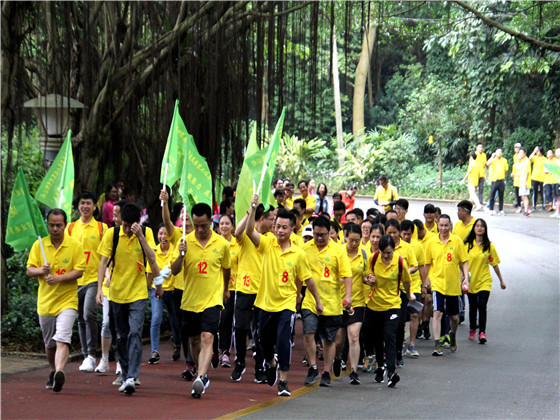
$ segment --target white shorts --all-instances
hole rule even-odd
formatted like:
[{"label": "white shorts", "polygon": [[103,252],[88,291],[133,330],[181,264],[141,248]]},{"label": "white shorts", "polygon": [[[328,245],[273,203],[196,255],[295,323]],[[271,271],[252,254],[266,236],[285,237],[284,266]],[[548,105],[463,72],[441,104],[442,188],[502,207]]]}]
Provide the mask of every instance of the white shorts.
[{"label": "white shorts", "polygon": [[519,196],[529,196],[530,194],[530,190],[532,189],[525,187],[526,188],[520,187],[519,188]]},{"label": "white shorts", "polygon": [[48,348],[56,347],[56,342],[71,344],[71,337],[74,323],[78,316],[78,311],[71,308],[63,309],[57,316],[39,316],[39,321],[42,332],[45,345]]}]

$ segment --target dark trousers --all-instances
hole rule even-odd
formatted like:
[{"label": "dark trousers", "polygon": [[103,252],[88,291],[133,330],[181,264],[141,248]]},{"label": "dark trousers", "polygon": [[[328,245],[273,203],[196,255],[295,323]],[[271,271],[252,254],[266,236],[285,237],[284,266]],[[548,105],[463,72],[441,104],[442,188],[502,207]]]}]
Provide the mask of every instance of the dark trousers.
[{"label": "dark trousers", "polygon": [[544,197],[544,183],[542,182],[532,180],[533,200],[533,208],[536,208],[538,201],[539,194],[540,194],[542,202],[543,208],[545,204]]},{"label": "dark trousers", "polygon": [[519,194],[519,188],[520,187],[516,186],[514,188],[516,200],[516,207],[521,207],[521,198]]},{"label": "dark trousers", "polygon": [[484,177],[480,177],[479,179],[478,188],[478,197],[481,204],[483,204],[483,194],[485,181]]},{"label": "dark trousers", "polygon": [[250,332],[253,334],[253,339],[255,343],[255,369],[258,370],[262,369],[263,357],[260,349],[257,328],[259,308],[254,307],[254,302],[257,295],[237,292],[235,301],[234,318],[234,334],[236,354],[235,362],[241,365],[245,366],[245,362],[247,346],[247,338]]},{"label": "dark trousers", "polygon": [[[235,297],[235,291],[230,291],[231,297],[225,305],[221,315],[219,329],[219,349],[220,351],[229,355],[232,344],[232,333],[234,313]],[[236,345],[236,353],[238,351]]]},{"label": "dark trousers", "polygon": [[273,359],[275,352],[275,345],[278,358],[278,365],[280,370],[288,371],[290,366],[291,352],[291,335],[294,319],[294,311],[285,310],[278,312],[267,312],[260,309],[259,314],[258,330],[259,338],[259,343],[264,360],[268,362]]},{"label": "dark trousers", "polygon": [[471,293],[468,293],[469,307],[469,317],[470,329],[476,329],[477,319],[477,311],[478,313],[478,320],[479,332],[485,332],[487,320],[487,304],[489,299],[490,293],[489,291],[481,291],[475,294]]},{"label": "dark trousers", "polygon": [[372,329],[371,333],[373,338],[376,360],[379,367],[383,366],[386,357],[387,370],[390,376],[395,371],[396,365],[396,334],[399,321],[398,313],[401,309],[392,309],[385,311],[376,311],[366,308],[366,318],[370,318],[370,324]]},{"label": "dark trousers", "polygon": [[553,194],[554,188],[554,184],[545,184],[544,186],[545,204],[548,203],[553,203],[554,197],[553,198],[554,192]]},{"label": "dark trousers", "polygon": [[173,299],[177,316],[179,327],[178,331],[180,336],[180,341],[183,348],[183,353],[187,363],[195,364],[190,352],[189,337],[186,335],[181,333],[183,325],[183,319],[182,310],[180,309],[182,300],[183,290],[175,289],[173,292]]},{"label": "dark trousers", "polygon": [[498,210],[501,211],[503,210],[505,184],[504,180],[498,180],[493,182],[492,181],[490,196],[490,202],[489,206],[490,210],[494,210],[494,208],[496,193],[497,191],[498,195],[499,205]]},{"label": "dark trousers", "polygon": [[404,341],[405,329],[408,300],[406,293],[400,291],[401,302],[401,306],[398,314],[399,320],[396,336],[396,348],[397,358],[402,358],[402,349]]}]

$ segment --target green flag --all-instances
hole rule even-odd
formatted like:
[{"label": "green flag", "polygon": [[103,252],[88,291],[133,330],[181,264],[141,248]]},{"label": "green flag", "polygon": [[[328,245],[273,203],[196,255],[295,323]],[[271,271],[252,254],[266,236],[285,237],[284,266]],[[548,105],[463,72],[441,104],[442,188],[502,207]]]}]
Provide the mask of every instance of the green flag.
[{"label": "green flag", "polygon": [[254,175],[247,163],[247,159],[259,150],[256,138],[256,123],[253,122],[249,139],[241,171],[238,180],[235,199],[235,206],[236,224],[239,223],[245,214],[249,207],[253,192],[253,182],[258,184],[260,174]]},{"label": "green flag", "polygon": [[30,196],[22,168],[19,167],[14,187],[12,191],[7,223],[6,238],[6,243],[12,246],[16,252],[18,252],[31,247],[38,237],[43,237],[48,235],[44,220],[35,200]]},{"label": "green flag", "polygon": [[544,165],[547,170],[553,175],[557,182],[558,181],[560,184],[560,165],[553,163],[545,163]]},{"label": "green flag", "polygon": [[212,207],[212,180],[210,171],[206,159],[199,154],[192,136],[187,132],[179,114],[177,116],[184,130],[180,135],[186,137],[186,149],[184,153],[185,159],[182,166],[181,179],[179,187],[179,193],[182,197],[190,214],[193,205],[199,203],[205,203]]},{"label": "green flag", "polygon": [[69,130],[66,138],[61,148],[39,187],[35,195],[35,199],[51,208],[62,208],[67,214],[69,218],[71,214],[74,184],[74,166],[71,141],[71,130]]},{"label": "green flag", "polygon": [[184,151],[186,150],[187,138],[187,130],[180,116],[178,108],[179,101],[176,100],[173,117],[169,132],[161,167],[160,182],[172,188],[176,181],[180,179],[183,167],[183,163],[185,158]]},{"label": "green flag", "polygon": [[271,190],[271,184],[273,179],[276,163],[278,157],[283,128],[285,113],[285,107],[284,107],[275,128],[270,145],[269,143],[267,154],[265,159],[266,169],[265,177],[262,182],[262,185],[265,186],[265,196],[261,191],[260,195],[262,203],[267,203],[276,206],[276,200],[275,200]]}]

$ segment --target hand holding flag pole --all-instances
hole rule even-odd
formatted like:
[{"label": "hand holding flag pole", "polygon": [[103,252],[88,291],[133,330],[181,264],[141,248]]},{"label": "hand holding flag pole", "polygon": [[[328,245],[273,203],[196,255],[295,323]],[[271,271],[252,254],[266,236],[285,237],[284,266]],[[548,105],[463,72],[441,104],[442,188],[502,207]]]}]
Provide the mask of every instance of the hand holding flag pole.
[{"label": "hand holding flag pole", "polygon": [[[186,222],[186,217],[187,209],[185,205],[183,207],[183,212],[182,231],[182,237],[183,243],[185,240]],[[181,251],[181,255],[184,256],[186,252],[182,251]]]}]

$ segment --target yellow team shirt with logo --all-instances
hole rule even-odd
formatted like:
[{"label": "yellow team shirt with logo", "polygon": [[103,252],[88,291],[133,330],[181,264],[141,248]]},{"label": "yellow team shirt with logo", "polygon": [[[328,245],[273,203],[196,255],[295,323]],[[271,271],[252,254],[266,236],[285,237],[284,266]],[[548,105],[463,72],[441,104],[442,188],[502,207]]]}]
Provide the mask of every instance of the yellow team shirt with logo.
[{"label": "yellow team shirt with logo", "polygon": [[460,219],[454,226],[452,232],[455,236],[456,235],[464,242],[474,226],[475,220],[474,216],[466,226]]},{"label": "yellow team shirt with logo", "polygon": [[[379,185],[376,189],[374,199],[378,201],[378,203],[387,203],[398,200],[399,198],[397,191],[395,187],[388,183],[386,189]],[[385,211],[391,210],[391,206],[384,206]]]},{"label": "yellow team shirt with logo", "polygon": [[498,180],[504,180],[506,173],[509,168],[508,161],[502,157],[498,159],[494,158],[490,164],[491,170],[491,181],[494,182]]},{"label": "yellow team shirt with logo", "polygon": [[288,197],[290,198],[286,198],[285,201],[284,207],[289,210],[293,209],[293,204],[294,198],[292,197]]},{"label": "yellow team shirt with logo", "polygon": [[263,257],[263,264],[261,282],[254,305],[263,310],[269,312],[279,312],[285,310],[295,312],[296,308],[297,294],[297,289],[296,278],[303,282],[311,278],[311,270],[304,251],[292,243],[289,248],[283,251],[274,236],[269,236],[261,235],[258,250]]},{"label": "yellow team shirt with logo", "polygon": [[[78,287],[92,283],[97,282],[98,268],[100,260],[100,256],[97,250],[102,238],[99,229],[99,222],[92,218],[86,225],[79,219],[74,222],[71,234],[69,232],[70,223],[66,227],[65,234],[74,238],[81,242],[86,260],[86,268],[81,278],[77,280]],[[101,223],[103,235],[108,229],[107,224]]]},{"label": "yellow team shirt with logo", "polygon": [[[39,284],[37,302],[37,313],[41,316],[57,316],[63,309],[78,309],[78,295],[77,290],[78,286],[77,281],[58,283],[51,286],[46,283],[46,276],[38,276]],[[68,273],[75,270],[85,271],[86,267],[86,257],[84,254],[82,245],[78,240],[67,235],[64,235],[64,239],[56,250],[49,236],[42,238],[46,258],[48,263],[50,263],[50,274],[55,275],[60,275]],[[31,248],[27,263],[27,267],[42,267],[44,263],[39,241],[36,241]]]},{"label": "yellow team shirt with logo", "polygon": [[[408,243],[401,239],[400,238],[399,243],[395,248],[394,253],[402,257],[409,269],[413,267],[418,267],[418,262],[413,247]],[[405,292],[404,286],[401,281],[401,292]],[[412,282],[412,276],[411,279]]]},{"label": "yellow team shirt with logo", "polygon": [[[161,244],[157,246],[155,250],[156,264],[160,270],[167,266],[169,269],[173,260],[174,246],[170,244],[167,253],[164,253],[161,248]],[[174,284],[174,279],[171,275],[165,279],[162,286],[164,291],[173,291],[175,287]],[[152,273],[151,267],[147,263],[146,270],[147,273]],[[152,281],[152,288],[155,288],[155,286]]]},{"label": "yellow team shirt with logo", "polygon": [[432,290],[448,296],[458,296],[462,294],[460,279],[460,275],[459,264],[468,261],[468,256],[462,240],[456,235],[450,233],[448,241],[444,244],[438,235],[431,239],[428,243],[425,250],[426,264],[430,265],[428,276],[430,280]]},{"label": "yellow team shirt with logo", "polygon": [[[231,269],[230,243],[225,238],[212,231],[211,236],[203,249],[194,231],[185,236],[187,250],[183,259],[182,270],[184,281],[184,289],[181,304],[182,310],[198,313],[215,306],[223,307],[224,282],[222,269]],[[174,253],[174,260],[179,257],[179,248],[177,247]]]},{"label": "yellow team shirt with logo", "polygon": [[230,276],[230,280],[228,284],[228,291],[235,291],[237,284],[237,279],[239,256],[239,245],[235,237],[233,235],[230,244],[230,257],[231,261]]},{"label": "yellow team shirt with logo", "polygon": [[487,158],[485,153],[483,152],[481,153],[475,152],[477,156],[476,157],[476,166],[479,170],[474,172],[478,172],[479,179],[480,178],[484,178],[486,175],[486,168]]},{"label": "yellow team shirt with logo", "polygon": [[[347,253],[352,272],[352,305],[354,308],[366,306],[366,289],[364,286],[369,287],[363,283],[363,276],[371,262],[372,255],[368,253],[364,248],[360,248],[355,256],[352,258],[348,252]],[[342,282],[340,287],[341,297],[344,298],[346,293],[344,283]]]},{"label": "yellow team shirt with logo", "polygon": [[545,178],[544,167],[544,163],[546,163],[548,159],[544,156],[533,156],[530,161],[533,165],[532,173],[531,175],[531,179],[537,182],[544,182]]},{"label": "yellow team shirt with logo", "polygon": [[[320,251],[314,241],[313,239],[305,244],[303,249],[311,266],[313,279],[314,279],[323,308],[322,316],[331,316],[342,315],[342,298],[340,294],[340,283],[342,278],[348,277],[352,278],[352,271],[345,247],[330,240],[326,246]],[[316,314],[316,303],[315,299],[311,293],[306,293],[302,305],[302,309],[308,309]]]},{"label": "yellow team shirt with logo", "polygon": [[262,270],[262,264],[263,256],[254,245],[247,235],[244,232],[239,244],[238,280],[237,283],[236,290],[243,293],[252,295],[257,294],[261,282]]},{"label": "yellow team shirt with logo", "polygon": [[408,272],[408,266],[404,260],[402,264],[402,272],[400,282],[398,277],[399,269],[399,255],[393,252],[393,257],[388,266],[383,263],[381,253],[379,253],[376,261],[374,267],[371,267],[373,261],[368,265],[368,269],[365,274],[373,274],[376,279],[374,286],[369,287],[367,307],[374,311],[386,311],[390,309],[399,309],[401,305],[401,299],[400,295],[401,283],[405,282],[410,283],[411,278]]},{"label": "yellow team shirt with logo", "polygon": [[292,244],[302,249],[305,243],[301,235],[297,235],[296,233],[292,233],[290,236],[290,240]]},{"label": "yellow team shirt with logo", "polygon": [[468,185],[476,187],[477,185],[478,187],[480,169],[478,166],[477,161],[471,158],[470,157],[467,171],[468,177],[467,179]]},{"label": "yellow team shirt with logo", "polygon": [[473,247],[469,250],[466,244],[467,249],[469,266],[469,270],[471,277],[469,284],[469,293],[477,293],[481,291],[491,291],[492,279],[489,267],[490,265],[494,267],[500,263],[499,257],[493,243],[490,244],[490,250],[485,251],[473,241]]},{"label": "yellow team shirt with logo", "polygon": [[[139,300],[148,298],[147,284],[146,279],[146,269],[144,263],[144,254],[140,243],[137,237],[133,233],[129,238],[121,227],[119,230],[119,239],[115,255],[109,289],[108,300],[121,304],[130,303]],[[116,228],[109,228],[104,236],[97,250],[100,255],[110,259],[112,254],[114,232]],[[153,232],[150,227],[146,227],[145,237],[149,247],[156,250]]]},{"label": "yellow team shirt with logo", "polygon": [[[531,163],[527,157],[522,158],[524,159],[518,161],[514,166],[515,176],[517,179],[517,185],[513,185],[520,187],[531,188]],[[525,184],[522,183],[526,180]]]},{"label": "yellow team shirt with logo", "polygon": [[431,236],[430,234],[438,234],[439,232],[437,225],[437,223],[434,223],[433,227],[430,229],[429,230],[425,223],[423,224],[426,231],[427,232],[424,238],[426,238],[426,236],[429,236],[428,240]]},{"label": "yellow team shirt with logo", "polygon": [[[434,234],[433,232],[426,229],[426,233],[423,238],[423,239],[420,240],[419,238],[418,242],[423,246],[424,251],[425,251],[427,243],[428,243],[430,239],[439,234],[438,230]],[[437,225],[437,223],[435,226],[437,230]]]}]

